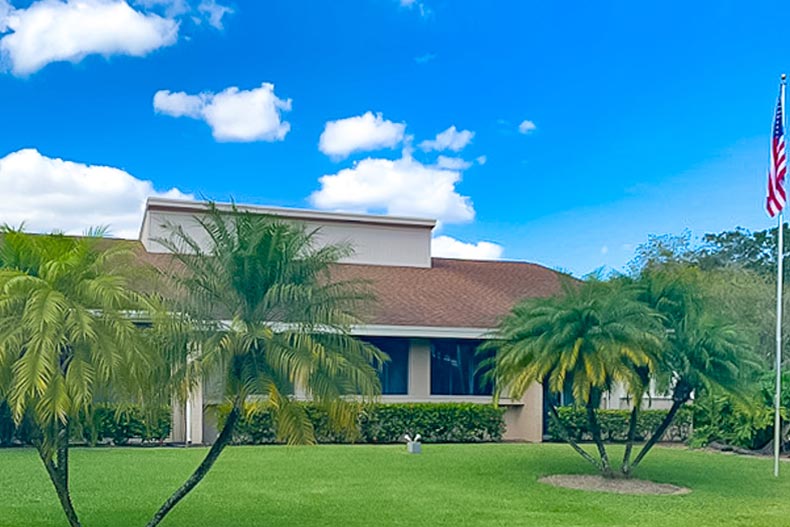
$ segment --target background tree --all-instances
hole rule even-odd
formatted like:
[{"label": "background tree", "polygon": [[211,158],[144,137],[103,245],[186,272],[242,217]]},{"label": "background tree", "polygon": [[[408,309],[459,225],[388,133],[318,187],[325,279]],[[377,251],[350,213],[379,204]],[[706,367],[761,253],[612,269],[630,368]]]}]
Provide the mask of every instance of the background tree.
[{"label": "background tree", "polygon": [[[608,477],[616,475],[602,437],[597,415],[604,393],[610,391],[617,382],[625,386],[635,400],[640,402],[645,388],[645,381],[656,366],[662,345],[662,329],[658,315],[645,304],[635,300],[633,291],[620,281],[606,283],[594,281],[566,287],[562,295],[550,298],[527,300],[516,306],[498,327],[495,340],[489,346],[497,349],[494,367],[497,395],[506,388],[512,397],[519,398],[533,382],[544,383],[550,393],[562,393],[567,382],[571,382],[574,401],[585,409],[590,431],[598,453],[597,460],[576,443],[559,418],[556,400],[550,400],[548,404],[552,417],[565,432],[565,439],[580,455]],[[636,403],[632,418],[635,424],[640,406]],[[630,437],[632,443],[635,434],[631,432]]]},{"label": "background tree", "polygon": [[678,411],[696,395],[714,391],[737,395],[746,393],[758,363],[750,347],[739,332],[737,325],[722,315],[715,306],[706,301],[703,285],[704,275],[698,268],[675,264],[644,271],[638,282],[641,290],[639,300],[661,314],[667,337],[667,345],[656,370],[657,389],[671,394],[672,404],[664,419],[646,442],[632,463],[623,467],[623,471],[629,475],[661,438],[672,423]]},{"label": "background tree", "polygon": [[146,303],[129,288],[129,249],[121,245],[103,246],[100,229],[81,238],[35,235],[4,228],[0,237],[0,400],[5,400],[17,424],[24,421],[35,430],[35,445],[70,525],[74,527],[81,525],[70,496],[69,475],[69,443],[70,433],[81,412],[89,411],[97,397],[107,397],[122,391],[129,395],[144,374],[150,355],[133,323],[124,311],[145,309]]},{"label": "background tree", "polygon": [[[733,448],[760,452],[769,456],[773,451],[773,436],[775,383],[774,372],[762,373],[755,385],[756,389],[754,395],[746,400],[716,391],[706,392],[694,400],[694,433],[692,439],[692,446],[703,446],[716,442]],[[790,414],[790,374],[784,373],[782,377],[781,412],[784,421]],[[787,434],[787,424],[782,433],[783,439]]]},{"label": "background tree", "polygon": [[[754,271],[775,283],[777,258],[778,232],[778,227],[754,232],[739,227],[731,231],[705,234],[702,239],[702,243],[696,251],[699,264],[702,269],[708,269],[737,266]],[[783,224],[784,236],[790,235],[790,229],[787,224]],[[790,277],[790,269],[783,274],[785,283]],[[785,259],[790,253],[790,248],[784,248]]]},{"label": "background tree", "polygon": [[231,410],[215,442],[200,465],[181,487],[160,507],[148,525],[154,527],[204,478],[230,440],[248,397],[255,394],[268,400],[276,417],[278,437],[291,443],[315,443],[314,430],[303,407],[295,403],[295,394],[300,392],[328,410],[330,418],[339,428],[355,428],[354,403],[343,396],[369,398],[381,393],[376,368],[387,357],[374,347],[352,337],[349,332],[351,325],[361,322],[359,313],[371,298],[363,283],[334,281],[330,269],[339,259],[350,254],[350,247],[338,245],[316,246],[316,231],[309,231],[302,225],[237,210],[220,211],[211,203],[203,216],[195,217],[200,232],[194,236],[177,226],[170,226],[170,236],[159,241],[172,252],[178,268],[171,278],[177,303],[172,310],[184,316],[189,328],[188,340],[181,333],[176,342],[183,346],[191,342],[191,361],[205,375],[222,372]]},{"label": "background tree", "polygon": [[[697,244],[693,243],[690,234],[653,236],[637,248],[635,257],[628,265],[629,275],[637,279],[645,273],[667,269],[694,268],[699,275],[697,282],[700,292],[714,309],[731,322],[737,325],[738,332],[749,342],[754,344],[754,350],[765,359],[765,367],[771,367],[775,354],[775,310],[776,278],[775,274],[776,228],[755,233],[740,228],[733,231],[705,235]],[[784,291],[785,315],[790,307],[790,291]],[[790,335],[786,331],[783,335],[783,346],[790,346]]]},{"label": "background tree", "polygon": [[[660,266],[667,263],[681,263],[693,265],[705,271],[716,269],[737,267],[750,270],[775,283],[778,228],[773,228],[755,232],[739,227],[733,230],[716,233],[707,233],[696,241],[688,230],[679,235],[650,235],[647,242],[638,246],[634,257],[627,267],[632,275],[637,275],[643,270]],[[783,227],[785,238],[790,234],[790,227],[785,223]],[[784,277],[785,283],[790,277],[790,270],[787,270]],[[790,247],[786,247],[784,257],[790,256]]]},{"label": "background tree", "polygon": [[[707,234],[694,244],[689,234],[652,237],[637,249],[636,256],[629,266],[631,275],[636,278],[652,271],[676,271],[682,268],[697,275],[696,286],[698,298],[706,304],[706,311],[716,313],[716,317],[725,321],[730,330],[754,352],[750,360],[756,359],[760,377],[775,383],[772,372],[775,355],[776,238],[777,228],[754,232],[739,228],[731,231]],[[759,443],[759,438],[772,434],[773,422],[764,427],[766,413],[762,398],[755,388],[747,397],[734,397],[726,392],[717,392],[699,392],[695,399],[709,406],[716,406],[704,398],[727,399],[726,407],[735,409],[733,418],[737,423],[724,426],[720,436],[731,439],[740,438],[736,443],[753,444],[743,438],[752,437]],[[788,277],[786,273],[784,301],[785,326],[790,308],[790,296],[787,289]],[[698,443],[704,437],[713,438],[718,435],[709,428],[694,434]],[[782,344],[785,349],[790,345],[790,333],[784,331]],[[737,435],[729,431],[734,426],[741,430]],[[789,427],[785,426],[782,433],[785,438]],[[785,366],[790,359],[785,352]],[[747,431],[749,422],[754,426]],[[785,223],[785,233],[790,234]]]}]

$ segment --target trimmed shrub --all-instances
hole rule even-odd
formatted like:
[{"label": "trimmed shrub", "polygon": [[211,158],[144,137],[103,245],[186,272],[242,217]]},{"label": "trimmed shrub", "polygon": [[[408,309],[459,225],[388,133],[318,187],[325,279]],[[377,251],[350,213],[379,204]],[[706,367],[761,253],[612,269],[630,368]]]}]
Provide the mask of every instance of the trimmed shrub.
[{"label": "trimmed shrub", "polygon": [[[612,442],[623,442],[627,440],[630,415],[630,410],[608,409],[597,410],[597,415],[601,426],[603,439]],[[585,408],[569,407],[559,407],[558,411],[559,417],[565,424],[573,439],[577,441],[588,441],[592,439],[588,426]],[[675,441],[687,441],[692,431],[692,409],[688,407],[681,409],[677,414],[673,423],[664,435],[664,440]],[[667,410],[648,410],[640,411],[637,423],[637,441],[643,441],[653,433],[667,414]],[[554,419],[549,419],[548,426],[548,434],[554,441],[563,441],[563,436]]]},{"label": "trimmed shrub", "polygon": [[14,442],[16,427],[13,422],[10,409],[5,401],[0,401],[0,446],[6,446],[10,445]]},{"label": "trimmed shrub", "polygon": [[[72,440],[92,445],[109,442],[118,445],[128,444],[132,439],[142,442],[162,442],[169,436],[171,428],[171,416],[169,407],[145,410],[137,406],[99,405],[90,412],[83,412],[78,423],[74,423]],[[32,441],[32,430],[24,424],[20,426],[15,425],[7,405],[0,403],[0,446],[8,446],[16,444],[30,445]]]},{"label": "trimmed shrub", "polygon": [[138,440],[142,442],[156,442],[161,443],[169,436],[171,428],[171,417],[170,408],[162,408],[145,410],[138,406],[122,407],[107,405],[95,407],[92,412],[81,416],[80,427],[82,431],[82,438],[87,444],[95,445],[109,440],[116,445],[126,445],[131,440]]},{"label": "trimmed shrub", "polygon": [[[769,444],[773,438],[774,408],[770,403],[757,399],[745,403],[725,395],[706,394],[695,402],[694,413],[695,427],[690,445],[695,448],[702,447],[714,442],[750,450],[760,450]],[[783,420],[787,417],[788,411],[784,399],[781,411]]]},{"label": "trimmed shrub", "polygon": [[[311,403],[302,403],[315,429],[316,438],[319,443],[393,443],[401,441],[404,434],[421,434],[423,442],[447,443],[500,442],[504,431],[504,409],[486,405],[470,403],[400,403],[359,406],[356,431],[337,431],[331,425],[326,411]],[[267,444],[276,443],[276,426],[271,409],[266,403],[250,403],[245,409],[245,415],[238,423],[232,440],[234,444]],[[220,429],[230,410],[230,405],[221,405],[217,413]]]},{"label": "trimmed shrub", "polygon": [[401,441],[405,432],[413,435],[419,433],[425,442],[453,443],[492,442],[501,441],[505,429],[504,418],[504,408],[496,408],[491,405],[485,405],[470,403],[414,403],[410,404],[377,404],[360,415],[360,435],[362,441],[372,443],[391,443]]}]

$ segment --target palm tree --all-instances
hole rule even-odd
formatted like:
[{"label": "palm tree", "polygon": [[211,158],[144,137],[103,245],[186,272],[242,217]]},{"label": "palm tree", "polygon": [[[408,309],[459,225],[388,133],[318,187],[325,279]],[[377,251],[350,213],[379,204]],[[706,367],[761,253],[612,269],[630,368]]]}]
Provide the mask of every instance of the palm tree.
[{"label": "palm tree", "polygon": [[571,382],[575,403],[585,408],[590,430],[598,452],[598,460],[578,445],[559,419],[556,401],[550,400],[548,404],[552,417],[564,432],[566,441],[582,456],[606,476],[615,475],[602,438],[597,415],[603,396],[617,382],[642,395],[644,374],[654,370],[662,345],[659,316],[646,305],[635,300],[633,292],[619,283],[590,281],[567,286],[563,295],[542,299],[529,299],[516,306],[501,323],[490,346],[497,349],[494,370],[497,394],[506,388],[512,397],[520,397],[533,382],[543,383],[552,394],[561,392],[567,381]]},{"label": "palm tree", "polygon": [[629,475],[663,436],[672,423],[679,410],[690,401],[694,394],[713,390],[737,396],[745,394],[746,382],[759,363],[753,351],[742,338],[737,324],[719,314],[716,306],[707,301],[703,284],[704,278],[698,269],[684,266],[666,266],[660,269],[646,270],[638,280],[640,300],[662,314],[668,343],[667,350],[663,355],[656,372],[657,387],[671,393],[672,404],[664,419],[646,442],[632,464],[624,464],[623,471]]},{"label": "palm tree", "polygon": [[192,235],[179,226],[169,226],[169,236],[159,242],[171,251],[179,266],[172,275],[177,303],[173,311],[184,316],[191,330],[191,360],[204,375],[223,371],[226,392],[231,408],[217,439],[200,465],[181,487],[160,507],[147,526],[153,527],[202,480],[230,441],[247,399],[254,395],[266,398],[276,415],[279,438],[290,443],[315,443],[314,431],[303,406],[295,403],[295,394],[301,390],[309,398],[328,409],[330,418],[338,427],[353,428],[356,422],[353,404],[343,396],[354,395],[353,400],[375,396],[381,392],[376,369],[386,357],[377,349],[352,337],[349,332],[351,326],[360,322],[359,311],[371,297],[362,283],[333,281],[330,271],[334,263],[351,252],[347,246],[329,244],[319,248],[316,243],[317,232],[307,230],[304,226],[237,210],[221,211],[211,202],[203,216],[195,217],[200,232]]},{"label": "palm tree", "polygon": [[117,393],[122,386],[135,386],[135,380],[142,379],[149,355],[134,324],[126,314],[126,310],[141,310],[145,304],[141,297],[130,291],[127,260],[131,255],[127,245],[102,247],[102,230],[91,231],[84,238],[72,238],[60,235],[32,235],[5,227],[0,234],[0,399],[7,402],[17,423],[26,420],[36,429],[35,445],[70,525],[74,527],[81,525],[71,499],[69,483],[69,438],[73,423],[78,421],[80,412],[89,410],[97,396]]}]

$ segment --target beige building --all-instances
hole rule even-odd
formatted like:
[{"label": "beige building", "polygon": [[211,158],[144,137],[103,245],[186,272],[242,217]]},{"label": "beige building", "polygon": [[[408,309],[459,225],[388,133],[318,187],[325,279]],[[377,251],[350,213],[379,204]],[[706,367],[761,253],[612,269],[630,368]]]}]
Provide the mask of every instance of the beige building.
[{"label": "beige building", "polygon": [[[484,382],[478,369],[481,357],[474,352],[500,319],[520,299],[552,295],[560,290],[560,277],[556,272],[538,265],[522,262],[484,261],[432,258],[430,254],[434,220],[239,205],[241,210],[279,216],[320,229],[320,240],[324,242],[350,242],[356,252],[334,270],[338,277],[364,279],[371,283],[378,299],[373,311],[367,314],[367,324],[353,328],[354,333],[372,342],[392,358],[380,374],[384,402],[465,402],[492,404],[492,387]],[[201,233],[194,218],[205,211],[205,203],[152,198],[147,203],[139,240],[147,252],[155,254],[168,252],[155,240],[167,235],[166,225],[179,225],[196,236]],[[542,441],[544,417],[542,387],[536,384],[520,399],[502,398],[499,403],[505,407],[506,440]],[[210,408],[220,402],[219,397],[202,388],[194,393],[185,408],[178,408],[174,416],[173,440],[195,443],[211,443],[216,433]]]}]

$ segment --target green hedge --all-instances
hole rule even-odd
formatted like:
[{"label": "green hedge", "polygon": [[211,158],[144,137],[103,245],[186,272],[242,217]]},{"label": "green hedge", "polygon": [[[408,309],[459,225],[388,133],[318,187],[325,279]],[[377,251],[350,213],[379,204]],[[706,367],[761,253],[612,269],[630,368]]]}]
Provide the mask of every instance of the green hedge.
[{"label": "green hedge", "polygon": [[85,442],[93,445],[109,441],[116,445],[124,445],[133,439],[143,442],[154,442],[161,443],[170,435],[171,427],[171,411],[168,407],[145,411],[139,407],[119,408],[112,406],[103,406],[94,409],[92,413],[82,416],[80,426],[82,438]]},{"label": "green hedge", "polygon": [[[162,442],[169,436],[171,428],[171,416],[169,407],[144,411],[140,408],[133,406],[120,408],[114,405],[102,405],[96,407],[90,412],[81,413],[79,422],[72,425],[72,441],[92,445],[111,442],[116,445],[123,445],[132,440],[144,442]],[[7,405],[0,402],[0,446],[8,446],[18,444],[28,445],[32,443],[34,430],[25,424],[19,426],[15,425]]]},{"label": "green hedge", "polygon": [[[321,443],[393,443],[401,441],[404,434],[420,434],[425,442],[445,443],[500,442],[504,431],[504,409],[487,405],[468,403],[444,403],[376,404],[358,407],[357,430],[351,433],[337,431],[331,426],[326,411],[312,403],[301,403],[305,409],[314,427],[317,441]],[[245,415],[238,424],[232,440],[234,444],[268,444],[276,442],[276,426],[271,408],[266,403],[253,403],[245,409]],[[230,409],[228,405],[219,406],[218,419],[221,428]]]},{"label": "green hedge", "polygon": [[[621,442],[627,439],[630,414],[630,410],[619,410],[604,409],[596,411],[601,427],[604,440],[614,442]],[[571,434],[572,438],[578,441],[587,441],[591,440],[585,409],[574,407],[560,407],[558,411],[559,416]],[[665,440],[678,441],[687,441],[692,431],[692,412],[690,407],[680,409],[676,417],[674,423],[665,435]],[[653,433],[667,414],[667,410],[644,410],[640,413],[637,425],[637,440],[643,440]],[[553,440],[562,441],[563,437],[554,419],[549,419],[548,433]]]}]

